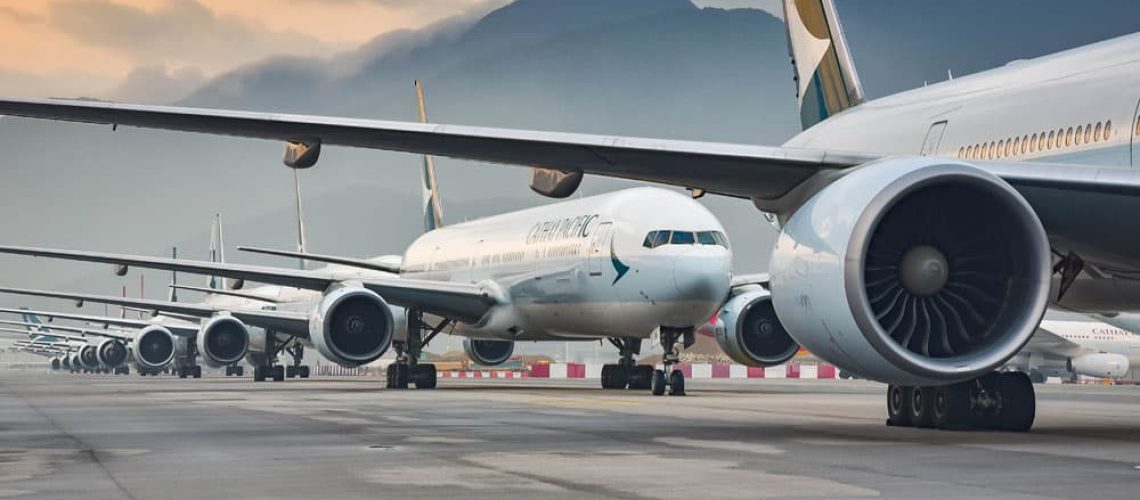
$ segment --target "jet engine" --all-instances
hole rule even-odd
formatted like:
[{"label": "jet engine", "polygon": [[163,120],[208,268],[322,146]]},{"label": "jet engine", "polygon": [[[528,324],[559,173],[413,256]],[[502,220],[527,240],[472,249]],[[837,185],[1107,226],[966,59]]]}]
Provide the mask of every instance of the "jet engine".
[{"label": "jet engine", "polygon": [[514,341],[485,340],[481,340],[466,338],[463,343],[463,347],[466,354],[470,359],[480,365],[487,366],[493,366],[498,365],[508,360],[513,353],[514,347]]},{"label": "jet engine", "polygon": [[799,345],[782,326],[775,313],[770,293],[759,286],[750,289],[746,289],[730,298],[720,310],[715,330],[715,337],[720,347],[732,360],[747,366],[762,367],[773,366],[785,363],[798,353]]},{"label": "jet engine", "polygon": [[970,165],[946,159],[917,157],[884,159],[857,168],[810,197],[787,221],[778,239],[770,263],[772,297],[776,314],[792,337],[812,353],[844,369],[878,381],[902,385],[940,385],[971,379],[992,371],[1018,352],[1037,328],[1046,308],[1051,268],[1049,244],[1039,218],[1023,197],[1000,177]]},{"label": "jet engine", "polygon": [[225,313],[213,316],[202,323],[197,336],[196,344],[198,352],[202,355],[205,364],[213,368],[223,367],[237,362],[244,358],[249,349],[250,341],[250,333],[248,327],[241,321]]},{"label": "jet engine", "polygon": [[120,367],[127,362],[129,355],[128,349],[126,344],[120,340],[116,339],[107,339],[98,344],[96,354],[99,365],[106,368],[116,368]]},{"label": "jet engine", "polygon": [[56,371],[61,369],[63,364],[62,359],[58,357],[54,358],[52,358],[50,362],[51,368],[52,370],[56,370]]},{"label": "jet engine", "polygon": [[155,325],[144,328],[137,333],[134,340],[133,349],[136,361],[140,367],[152,369],[162,369],[169,365],[174,359],[176,346],[174,336],[168,329]]},{"label": "jet engine", "polygon": [[1108,353],[1095,353],[1083,355],[1070,359],[1067,364],[1068,370],[1079,375],[1103,378],[1118,378],[1123,376],[1129,371],[1130,365],[1128,358],[1120,354]]},{"label": "jet engine", "polygon": [[73,365],[78,365],[81,369],[94,370],[100,368],[98,357],[98,347],[94,345],[85,345],[80,348]]},{"label": "jet engine", "polygon": [[377,293],[356,285],[342,284],[332,288],[322,297],[310,319],[309,328],[311,341],[321,355],[345,367],[353,367],[369,363],[381,357],[391,345],[396,330],[393,311]]}]

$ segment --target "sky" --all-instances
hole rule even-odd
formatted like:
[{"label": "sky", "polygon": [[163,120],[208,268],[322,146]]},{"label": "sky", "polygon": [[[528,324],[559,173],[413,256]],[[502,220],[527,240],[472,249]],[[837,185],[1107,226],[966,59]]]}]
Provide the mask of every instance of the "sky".
[{"label": "sky", "polygon": [[[6,50],[0,61],[0,95],[36,97],[82,96],[153,102],[175,100],[212,77],[247,64],[280,55],[326,57],[351,50],[380,35],[397,30],[416,29],[456,16],[479,15],[507,4],[509,0],[21,0],[0,0],[0,43]],[[730,8],[752,7],[775,10],[779,0],[697,0],[697,5]],[[166,88],[155,96],[154,88]]]}]

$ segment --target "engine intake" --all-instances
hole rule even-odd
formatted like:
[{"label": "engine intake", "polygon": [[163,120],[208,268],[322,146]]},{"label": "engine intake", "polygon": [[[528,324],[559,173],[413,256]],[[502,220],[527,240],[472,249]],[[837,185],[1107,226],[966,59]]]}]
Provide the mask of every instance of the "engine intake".
[{"label": "engine intake", "polygon": [[101,366],[109,368],[117,368],[126,363],[129,353],[125,343],[116,339],[106,339],[99,344],[96,353],[98,362]]},{"label": "engine intake", "polygon": [[136,361],[141,366],[152,369],[159,369],[164,368],[174,361],[175,353],[175,339],[172,333],[166,328],[157,325],[146,327],[139,331],[135,337],[133,349]]},{"label": "engine intake", "polygon": [[933,385],[951,383],[979,376],[1003,364],[1029,340],[1045,311],[1051,268],[1048,241],[1038,217],[1021,195],[999,177],[970,165],[943,159],[917,157],[887,159],[862,166],[812,196],[789,220],[776,245],[770,267],[775,310],[793,337],[817,356],[864,377],[902,385]]},{"label": "engine intake", "polygon": [[381,296],[367,289],[356,286],[342,285],[328,291],[321,299],[310,319],[310,336],[314,345],[323,356],[345,367],[353,367],[369,363],[381,357],[391,345],[395,331],[394,313]]},{"label": "engine intake", "polygon": [[734,296],[721,308],[715,331],[716,340],[725,354],[738,363],[748,366],[765,367],[783,364],[795,356],[799,349],[799,344],[792,338],[776,316],[770,293],[758,286],[751,290],[747,290]]},{"label": "engine intake", "polygon": [[99,368],[98,347],[94,345],[86,345],[81,347],[76,357],[76,361],[80,368],[90,370],[95,370]]},{"label": "engine intake", "polygon": [[244,323],[233,317],[226,314],[218,314],[203,322],[197,336],[197,349],[202,355],[206,365],[215,368],[229,365],[239,362],[248,353],[250,342],[250,333],[248,328]]},{"label": "engine intake", "polygon": [[466,354],[470,359],[480,365],[487,366],[493,366],[501,364],[509,359],[513,354],[515,343],[512,341],[482,340],[466,338],[463,343],[463,347]]}]

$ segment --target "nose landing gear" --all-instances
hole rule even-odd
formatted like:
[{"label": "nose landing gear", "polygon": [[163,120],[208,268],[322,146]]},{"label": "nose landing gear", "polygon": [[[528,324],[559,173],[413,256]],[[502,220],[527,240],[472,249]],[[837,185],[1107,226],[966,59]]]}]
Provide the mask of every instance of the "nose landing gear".
[{"label": "nose landing gear", "polygon": [[637,365],[634,356],[640,354],[643,339],[611,337],[607,339],[619,350],[620,358],[618,364],[607,364],[602,367],[601,379],[602,389],[618,389],[645,390],[650,389],[654,368],[649,365]]}]

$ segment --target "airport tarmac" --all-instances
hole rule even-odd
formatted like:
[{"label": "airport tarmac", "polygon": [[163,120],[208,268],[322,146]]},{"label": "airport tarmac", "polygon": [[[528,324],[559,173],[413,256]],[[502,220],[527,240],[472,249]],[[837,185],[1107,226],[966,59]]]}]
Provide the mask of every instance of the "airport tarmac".
[{"label": "airport tarmac", "polygon": [[883,425],[883,386],[863,381],[800,381],[794,380],[692,381],[688,397],[653,397],[642,392],[602,391],[591,381],[441,381],[437,391],[385,390],[381,379],[359,378],[292,380],[282,383],[254,383],[250,379],[84,376],[34,371],[0,371],[0,497],[44,499],[161,498],[628,498],[713,499],[786,497],[991,498],[1138,498],[1140,488],[1140,388],[1125,386],[1039,386],[1038,423],[1032,433],[962,432],[890,428]]}]

